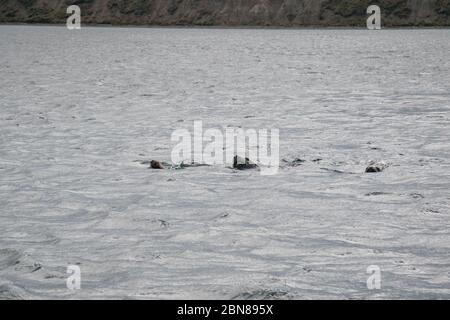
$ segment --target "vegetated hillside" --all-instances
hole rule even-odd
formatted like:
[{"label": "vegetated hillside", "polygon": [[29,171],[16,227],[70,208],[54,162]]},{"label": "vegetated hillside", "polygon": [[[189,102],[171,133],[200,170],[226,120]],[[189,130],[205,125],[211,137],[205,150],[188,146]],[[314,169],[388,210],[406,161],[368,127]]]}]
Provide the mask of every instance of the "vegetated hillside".
[{"label": "vegetated hillside", "polygon": [[366,10],[369,5],[374,4],[381,6],[384,26],[450,26],[450,0],[294,0],[0,0],[0,22],[53,23],[64,23],[67,17],[66,10],[69,5],[75,4],[80,6],[82,10],[82,22],[100,24],[167,25],[272,26],[359,26],[364,27],[367,15]]}]

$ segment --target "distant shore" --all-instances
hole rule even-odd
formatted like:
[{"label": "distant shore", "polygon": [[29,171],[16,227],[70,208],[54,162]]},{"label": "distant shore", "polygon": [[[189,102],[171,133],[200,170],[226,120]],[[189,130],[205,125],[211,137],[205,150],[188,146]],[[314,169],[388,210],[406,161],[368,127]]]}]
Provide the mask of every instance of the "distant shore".
[{"label": "distant shore", "polygon": [[[310,28],[365,28],[369,16],[368,9],[375,4],[378,8],[382,26],[389,28],[431,28],[450,27],[450,6],[448,0],[423,0],[419,1],[381,0],[374,3],[370,0],[281,0],[277,1],[257,0],[234,1],[188,0],[169,1],[165,0],[88,0],[78,1],[56,0],[28,0],[18,1],[4,0],[0,12],[0,23],[28,23],[51,24],[65,23],[69,15],[68,10],[71,5],[78,10],[83,24],[123,26],[187,27],[232,28],[292,28],[297,29]],[[69,10],[70,14],[76,13]]]}]

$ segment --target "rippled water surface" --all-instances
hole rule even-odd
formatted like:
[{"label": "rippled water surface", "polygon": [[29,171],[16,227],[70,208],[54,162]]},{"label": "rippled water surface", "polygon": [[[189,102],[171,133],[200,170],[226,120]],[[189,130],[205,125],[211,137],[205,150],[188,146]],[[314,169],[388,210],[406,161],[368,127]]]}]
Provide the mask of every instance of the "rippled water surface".
[{"label": "rippled water surface", "polygon": [[[208,299],[255,298],[307,299],[450,298],[450,30],[314,30],[87,28],[75,32],[59,27],[0,26],[0,298],[138,298],[153,299],[204,298]],[[181,170],[150,170],[138,161],[156,159],[169,162],[173,145],[169,138],[175,129],[192,129],[194,120],[202,120],[205,128],[280,128],[280,157],[285,160],[276,176],[262,176],[256,171],[236,172],[224,166],[198,167]],[[82,274],[81,290],[71,291],[66,288],[66,266],[79,264]],[[368,291],[366,268],[372,264],[381,267],[382,290]],[[371,160],[389,163],[387,170],[376,174],[363,173]],[[297,158],[305,160],[295,167],[288,162]]]}]

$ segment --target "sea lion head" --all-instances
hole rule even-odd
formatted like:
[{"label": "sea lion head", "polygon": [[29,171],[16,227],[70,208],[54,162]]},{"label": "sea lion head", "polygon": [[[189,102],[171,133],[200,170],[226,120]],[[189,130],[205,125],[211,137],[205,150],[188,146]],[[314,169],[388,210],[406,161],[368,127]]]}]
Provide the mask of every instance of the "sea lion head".
[{"label": "sea lion head", "polygon": [[164,169],[164,168],[160,162],[155,160],[152,160],[150,163],[151,168],[154,169]]}]

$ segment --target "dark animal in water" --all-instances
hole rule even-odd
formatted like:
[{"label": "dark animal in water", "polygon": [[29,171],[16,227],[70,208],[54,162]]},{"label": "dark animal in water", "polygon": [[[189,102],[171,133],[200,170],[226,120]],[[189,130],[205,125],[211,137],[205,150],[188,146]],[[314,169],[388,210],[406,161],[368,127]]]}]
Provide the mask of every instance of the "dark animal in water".
[{"label": "dark animal in water", "polygon": [[164,169],[163,165],[158,161],[154,160],[153,159],[150,163],[150,167],[153,169]]},{"label": "dark animal in water", "polygon": [[233,167],[234,169],[243,170],[250,169],[254,169],[258,167],[258,165],[250,161],[249,158],[243,158],[235,155],[233,163]]}]

